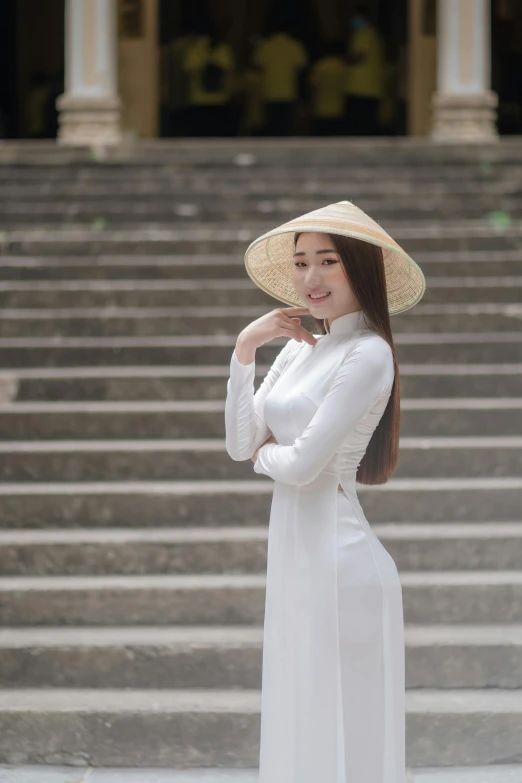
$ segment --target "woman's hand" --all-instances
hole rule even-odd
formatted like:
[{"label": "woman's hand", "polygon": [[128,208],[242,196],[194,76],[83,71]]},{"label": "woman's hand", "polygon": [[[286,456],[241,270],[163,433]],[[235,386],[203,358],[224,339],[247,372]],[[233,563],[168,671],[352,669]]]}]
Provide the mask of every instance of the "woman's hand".
[{"label": "woman's hand", "polygon": [[288,307],[274,309],[249,324],[238,336],[235,348],[237,359],[243,364],[249,364],[254,360],[256,348],[277,337],[285,336],[301,342],[303,340],[313,346],[318,340],[306,329],[300,325],[299,315],[309,313],[309,309],[305,307]]},{"label": "woman's hand", "polygon": [[277,442],[272,434],[270,437],[259,447],[251,458],[254,463],[256,462],[257,456],[259,451],[265,444],[270,443],[275,443]]}]

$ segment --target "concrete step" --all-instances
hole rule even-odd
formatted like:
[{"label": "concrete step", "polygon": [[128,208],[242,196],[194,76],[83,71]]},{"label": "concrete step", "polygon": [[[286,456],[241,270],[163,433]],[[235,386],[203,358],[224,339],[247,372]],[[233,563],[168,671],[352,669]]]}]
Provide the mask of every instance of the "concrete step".
[{"label": "concrete step", "polygon": [[445,192],[449,195],[468,195],[478,199],[485,194],[514,195],[520,193],[520,160],[500,164],[491,172],[484,171],[482,165],[476,161],[470,166],[456,164],[454,169],[448,168],[447,161],[412,167],[400,162],[381,161],[378,165],[369,167],[366,162],[344,160],[333,162],[312,160],[305,166],[286,165],[282,160],[275,169],[271,166],[235,166],[231,156],[228,166],[216,164],[204,168],[185,165],[172,167],[168,165],[133,168],[128,164],[117,167],[106,166],[75,168],[70,166],[61,171],[59,167],[39,166],[10,168],[3,164],[0,179],[1,196],[22,197],[28,192],[41,199],[103,194],[109,192],[129,200],[142,196],[171,196],[185,202],[195,199],[210,201],[216,197],[254,199],[262,195],[296,203],[315,197],[324,199],[334,196],[346,198],[348,193],[353,199],[365,196],[386,197],[416,195],[426,200]]},{"label": "concrete step", "polygon": [[[261,574],[142,574],[138,575],[26,576],[0,576],[0,624],[16,626],[49,625],[167,625],[171,624],[194,625],[258,625],[263,623],[266,577]],[[470,570],[466,571],[404,571],[400,573],[403,593],[405,623],[479,624],[522,623],[522,572],[518,570]]]},{"label": "concrete step", "polygon": [[[207,215],[214,219],[218,215],[257,214],[302,214],[324,205],[330,197],[338,200],[346,195],[346,183],[327,175],[323,183],[314,182],[309,174],[291,177],[287,183],[276,182],[272,177],[260,178],[255,186],[242,176],[226,176],[222,179],[216,174],[201,179],[193,175],[182,175],[177,178],[155,178],[152,171],[138,180],[122,178],[106,181],[81,182],[72,180],[54,182],[41,180],[0,183],[0,211],[18,215],[24,202],[29,213],[67,215],[83,208],[92,213],[98,203],[112,214],[122,214],[126,207],[139,218],[156,209],[184,218]],[[471,206],[492,204],[492,208],[506,208],[508,204],[515,206],[522,192],[514,176],[501,176],[497,183],[486,182],[475,176],[463,182],[443,178],[433,183],[437,187],[425,189],[429,180],[413,180],[407,176],[399,187],[389,171],[381,180],[369,180],[365,183],[355,177],[350,184],[350,198],[367,212],[408,208],[424,211],[425,217],[431,217],[433,209],[448,207],[447,213],[460,216]],[[296,186],[302,191],[298,196],[293,191]],[[470,200],[470,189],[474,184],[475,190]],[[350,177],[352,173],[346,170],[345,175]]]},{"label": "concrete step", "polygon": [[[86,755],[93,766],[111,765],[144,767],[253,766],[258,763],[261,695],[259,691],[148,689],[137,690],[113,689],[9,689],[0,692],[0,760],[9,764],[85,764]],[[519,691],[496,689],[484,691],[469,689],[443,691],[427,689],[408,691],[406,706],[407,765],[412,766],[494,764],[500,757],[514,763],[521,762],[519,738],[522,730],[522,702]],[[99,739],[99,715],[103,715],[103,743]]]},{"label": "concrete step", "polygon": [[[252,318],[251,312],[265,312],[270,309],[287,307],[283,303],[267,295],[248,279],[246,273],[233,279],[213,278],[162,279],[80,280],[14,280],[0,281],[0,292],[4,306],[9,309],[144,308],[237,308],[239,299],[247,324]],[[517,317],[522,297],[522,276],[493,276],[484,274],[475,277],[437,276],[427,280],[427,287],[422,301],[409,316],[415,312],[414,322],[418,317],[417,312],[440,316],[455,316],[463,313],[489,315],[507,315]],[[406,320],[399,315],[392,318],[392,328],[395,328],[396,319]]]},{"label": "concrete step", "polygon": [[[138,201],[168,206],[171,201],[183,216],[190,217],[195,213],[188,207],[219,208],[220,198],[236,206],[256,207],[262,204],[262,213],[284,211],[294,205],[294,215],[301,214],[313,208],[319,201],[319,206],[346,198],[348,187],[351,200],[362,206],[363,201],[375,206],[392,205],[395,198],[403,205],[412,204],[422,196],[422,204],[436,204],[446,196],[457,214],[470,203],[480,203],[495,196],[500,203],[520,197],[520,179],[517,172],[499,172],[498,178],[491,180],[471,172],[469,178],[459,180],[443,176],[435,179],[427,174],[424,178],[413,178],[404,169],[398,179],[396,170],[384,171],[381,179],[362,179],[360,170],[345,171],[343,175],[350,180],[339,180],[339,173],[317,171],[318,179],[311,170],[301,174],[288,172],[288,181],[277,181],[270,172],[253,180],[240,172],[230,171],[221,177],[219,172],[203,176],[180,172],[175,176],[162,176],[160,172],[148,172],[140,178],[118,177],[111,179],[99,178],[82,181],[71,176],[67,179],[34,178],[25,180],[17,178],[8,182],[0,176],[0,205],[7,206],[10,202],[40,205],[51,199],[67,204],[71,201],[88,205],[96,200],[103,204],[116,200],[121,204],[132,204]],[[301,197],[295,197],[295,187],[300,189]]]},{"label": "concrete step", "polygon": [[[178,480],[231,480],[251,477],[254,464],[249,460],[238,462],[231,460],[226,452],[224,439],[201,439],[191,440],[162,438],[154,440],[109,440],[105,438],[98,440],[50,440],[0,441],[0,482],[107,481],[145,480],[166,481],[174,477]],[[490,437],[401,437],[399,463],[394,478],[435,478],[522,477],[522,433],[518,436]],[[53,421],[43,417],[48,427],[53,425]],[[446,420],[440,428],[451,430]],[[36,424],[31,437],[38,435]],[[103,403],[84,404],[84,414],[86,405],[103,405]]]},{"label": "concrete step", "polygon": [[[277,182],[271,177],[261,177],[254,186],[243,177],[225,175],[222,179],[216,174],[204,178],[206,190],[198,176],[182,175],[179,182],[174,178],[155,178],[152,171],[138,180],[118,177],[110,181],[76,182],[72,180],[58,181],[0,182],[0,212],[10,215],[22,213],[21,205],[25,204],[29,214],[53,214],[63,217],[82,209],[92,214],[98,204],[108,209],[108,214],[123,214],[126,208],[138,218],[146,217],[150,211],[159,210],[183,218],[208,216],[211,220],[220,215],[233,221],[238,214],[288,214],[295,216],[321,207],[331,198],[337,200],[346,196],[347,184],[327,175],[320,185],[309,175],[289,177],[288,183]],[[392,172],[386,172],[380,180],[370,179],[365,183],[356,177],[350,182],[350,198],[364,210],[379,217],[381,211],[411,209],[413,214],[420,212],[430,219],[434,210],[447,208],[445,214],[462,216],[470,208],[484,205],[496,209],[516,208],[521,194],[520,186],[513,175],[500,177],[498,182],[490,183],[473,175],[463,182],[441,178],[433,189],[426,187],[430,180],[406,177],[399,188]],[[476,188],[471,199],[470,189],[474,184]],[[351,178],[351,172],[346,170],[344,175]],[[294,191],[296,186],[301,190],[297,196]]]},{"label": "concrete step", "polygon": [[[0,398],[1,402],[98,401],[163,401],[223,400],[226,394],[226,383],[230,373],[228,365],[194,365],[161,366],[49,368],[41,367],[0,370]],[[402,398],[471,398],[522,397],[522,364],[467,364],[460,365],[438,364],[415,365],[403,363],[400,368]],[[256,362],[256,384],[256,389],[270,367]]]},{"label": "concrete step", "polygon": [[[111,279],[182,279],[198,277],[227,278],[237,278],[246,274],[244,264],[243,253],[219,255],[213,254],[202,255],[192,254],[188,265],[186,255],[139,256],[119,255],[32,256],[0,255],[0,280],[10,280]],[[484,275],[511,276],[520,274],[522,263],[518,250],[488,251],[476,250],[470,251],[454,250],[450,253],[429,250],[417,252],[415,259],[428,278],[453,275],[474,277]],[[424,303],[423,299],[409,314],[417,313]]]},{"label": "concrete step", "polygon": [[[516,138],[517,144],[499,149],[496,143],[480,149],[473,145],[467,156],[455,146],[451,149],[447,144],[437,152],[424,141],[423,150],[400,147],[398,138],[382,138],[378,141],[372,137],[370,146],[369,139],[345,140],[340,144],[331,139],[332,148],[327,150],[323,140],[306,138],[288,140],[278,139],[279,150],[265,146],[260,138],[251,139],[248,146],[239,143],[236,147],[217,147],[215,139],[200,140],[199,150],[195,145],[188,147],[176,139],[176,147],[163,145],[166,139],[154,140],[156,148],[145,157],[144,140],[134,151],[104,150],[103,157],[89,159],[85,147],[83,160],[66,158],[64,150],[54,144],[54,149],[42,150],[42,141],[28,158],[26,149],[18,150],[19,160],[10,159],[9,141],[1,147],[2,179],[7,182],[43,181],[54,182],[62,180],[79,182],[102,181],[113,182],[118,180],[140,182],[146,179],[169,180],[177,175],[181,178],[190,176],[196,181],[228,175],[232,178],[260,180],[269,179],[276,181],[279,170],[295,181],[311,175],[317,180],[323,172],[325,181],[340,178],[341,173],[368,180],[380,181],[379,176],[395,178],[399,187],[406,181],[422,181],[425,176],[436,182],[446,179],[458,181],[475,178],[493,182],[497,179],[516,177],[520,169],[520,137]],[[81,150],[72,150],[67,154],[78,156]],[[402,137],[401,142],[412,142],[411,138]]]},{"label": "concrete step", "polygon": [[[192,445],[191,449],[202,448],[206,451],[224,451],[220,445],[205,446],[203,439],[225,438],[224,400],[182,401],[88,402],[84,401],[56,402],[20,402],[0,404],[0,439],[5,440],[45,440],[162,439],[192,439],[200,442]],[[429,438],[522,436],[522,398],[443,398],[425,399],[401,399],[401,430],[403,437]],[[491,459],[483,454],[477,461]],[[427,442],[425,448],[432,448]],[[461,458],[457,455],[457,465]]]},{"label": "concrete step", "polygon": [[[128,196],[121,196],[121,188],[108,188],[101,194],[92,191],[71,195],[50,193],[48,197],[22,194],[0,194],[0,224],[5,231],[19,233],[25,228],[56,229],[60,231],[71,229],[120,231],[127,227],[135,232],[137,223],[142,230],[148,228],[167,230],[196,226],[204,222],[239,224],[243,223],[263,234],[263,225],[267,219],[277,225],[325,205],[331,199],[337,202],[345,193],[324,194],[300,201],[270,193],[261,194],[252,199],[243,195],[224,197],[216,194],[206,201],[194,196],[188,199],[166,190],[159,193]],[[352,200],[379,223],[385,223],[393,237],[392,224],[398,231],[403,225],[443,224],[446,220],[456,224],[469,222],[493,230],[495,226],[503,227],[519,223],[522,210],[522,200],[520,192],[515,195],[484,191],[470,199],[467,193],[453,194],[450,185],[447,191],[429,199],[413,193],[404,197],[391,196],[383,198],[371,194],[356,196],[352,194]]]},{"label": "concrete step", "polygon": [[[143,224],[151,220],[162,222],[226,221],[232,223],[270,218],[282,222],[347,197],[347,182],[332,178],[317,183],[308,175],[283,182],[262,178],[254,184],[243,177],[226,177],[222,179],[215,175],[201,179],[183,175],[176,179],[115,180],[107,182],[41,181],[10,183],[0,182],[0,218],[5,222],[44,226],[52,221],[66,226],[70,220],[79,223],[103,216],[112,225],[131,217]],[[349,185],[349,199],[378,221],[406,220],[409,214],[411,221],[456,220],[487,218],[492,213],[504,212],[509,219],[516,220],[520,213],[522,191],[519,177],[501,177],[495,182],[484,182],[474,176],[463,182],[448,179],[415,181],[407,178],[400,186],[391,177],[363,182],[354,178]],[[297,198],[293,192],[297,188],[303,193]]]},{"label": "concrete step", "polygon": [[[447,182],[463,183],[472,182],[494,186],[499,181],[518,180],[520,171],[520,144],[507,155],[491,147],[486,151],[473,149],[467,160],[455,154],[452,160],[445,149],[435,156],[432,148],[425,146],[422,156],[412,157],[410,151],[398,150],[396,146],[370,150],[350,145],[342,147],[336,145],[327,153],[317,142],[292,149],[283,145],[283,152],[275,156],[271,150],[262,150],[256,145],[248,150],[240,147],[222,152],[208,148],[197,152],[179,147],[177,152],[162,150],[159,158],[144,160],[142,143],[138,154],[141,159],[104,160],[75,162],[58,160],[53,165],[49,159],[50,152],[46,151],[45,159],[11,162],[5,159],[5,144],[2,148],[0,181],[5,185],[46,184],[50,187],[70,183],[78,187],[106,183],[125,183],[139,185],[145,182],[175,185],[178,180],[181,188],[190,182],[194,191],[204,181],[221,182],[225,185],[235,182],[251,183],[253,190],[266,182],[283,184],[286,176],[290,184],[310,180],[319,191],[325,185],[348,178],[348,186],[394,181],[400,193],[410,185],[414,187],[429,181],[439,186]],[[54,152],[63,152],[55,146]]]},{"label": "concrete step", "polygon": [[[35,528],[105,528],[184,527],[188,525],[209,528],[227,526],[249,527],[266,525],[269,518],[273,488],[272,480],[257,480],[239,481],[183,481],[20,483],[0,484],[0,517],[4,529]],[[460,522],[504,522],[519,521],[522,504],[522,480],[518,478],[391,479],[384,485],[371,486],[357,485],[357,493],[366,515],[372,524],[380,522],[414,522],[449,523],[453,520]]]},{"label": "concrete step", "polygon": [[[5,627],[0,630],[0,688],[173,688],[244,689],[261,687],[263,627],[158,626],[116,627],[55,627]],[[497,688],[514,689],[522,687],[520,660],[522,649],[522,625],[461,625],[405,625],[406,688]]]},{"label": "concrete step", "polygon": [[[150,307],[217,308],[229,307],[236,308],[239,296],[243,313],[250,307],[286,307],[283,303],[267,295],[238,270],[238,276],[229,279],[204,277],[198,279],[193,277],[173,279],[133,279],[107,280],[103,279],[19,280],[7,280],[0,282],[0,290],[9,308],[69,308],[73,306],[90,307]],[[481,312],[485,307],[492,308],[492,315],[516,313],[520,300],[515,298],[510,300],[507,295],[508,289],[520,289],[522,280],[521,276],[486,275],[482,274],[474,277],[437,275],[427,280],[427,289],[421,304],[412,311],[436,314],[442,314],[440,307],[444,306],[448,315],[459,314],[474,306]],[[503,305],[511,305],[508,310],[498,310]],[[168,293],[168,299],[160,297]]]},{"label": "concrete step", "polygon": [[[196,221],[252,222],[270,216],[276,225],[323,206],[329,197],[323,194],[306,199],[270,198],[270,194],[251,200],[242,196],[224,198],[216,196],[205,201],[193,197],[189,200],[165,190],[154,198],[149,195],[120,199],[121,188],[108,188],[102,197],[91,192],[68,196],[62,193],[51,193],[46,197],[26,199],[24,194],[13,195],[8,193],[0,201],[0,226],[8,231],[19,230],[26,226],[39,225],[43,227],[92,226],[114,229],[126,227],[134,229],[138,220],[142,227],[149,226],[169,228],[178,225],[183,227]],[[372,195],[351,196],[356,204],[379,223],[400,221],[421,222],[426,220],[442,222],[450,215],[457,220],[478,220],[487,225],[493,223],[501,211],[508,220],[519,222],[522,215],[522,197],[485,192],[478,194],[471,200],[464,194],[454,194],[449,187],[446,193],[421,199],[416,194],[383,198]]]},{"label": "concrete step", "polygon": [[[0,181],[6,186],[41,186],[47,184],[48,189],[68,184],[80,188],[104,184],[119,185],[136,186],[136,193],[143,184],[172,186],[181,189],[190,185],[192,191],[204,193],[202,184],[210,182],[229,187],[232,183],[251,184],[251,192],[257,192],[269,183],[284,185],[288,179],[287,192],[296,197],[292,187],[295,183],[311,182],[320,193],[322,187],[335,183],[344,184],[344,194],[347,186],[376,184],[395,181],[398,192],[430,182],[439,186],[453,182],[462,185],[467,182],[475,182],[485,187],[518,180],[521,168],[519,158],[499,160],[495,155],[487,160],[453,160],[430,157],[427,149],[424,160],[415,161],[394,151],[392,161],[385,154],[369,157],[346,147],[340,157],[338,149],[327,157],[318,147],[303,147],[293,158],[291,151],[286,150],[284,156],[260,155],[258,150],[248,156],[232,150],[218,160],[213,152],[203,160],[185,152],[164,160],[144,161],[120,160],[116,166],[110,161],[86,161],[77,166],[67,161],[60,161],[53,167],[48,160],[24,162],[20,165],[10,165],[4,158],[3,145]],[[304,162],[303,155],[305,148],[309,155]]]},{"label": "concrete step", "polygon": [[[158,251],[154,255],[176,255],[183,252],[178,243],[187,243],[196,254],[223,254],[229,250],[227,243],[253,241],[258,235],[274,229],[274,216],[266,214],[253,216],[247,220],[242,216],[236,221],[199,219],[185,220],[179,225],[153,226],[150,221],[134,221],[132,230],[112,226],[98,218],[95,224],[87,226],[71,220],[67,223],[59,222],[54,227],[51,223],[39,224],[35,221],[31,226],[6,231],[2,238],[2,255],[51,255],[93,255],[99,255],[88,248],[80,249],[82,243],[89,244],[95,234],[110,250],[109,255],[121,255],[126,251],[118,251],[115,246],[121,242],[148,243]],[[512,251],[522,229],[517,219],[511,221],[508,214],[495,212],[473,218],[460,217],[458,213],[451,212],[442,218],[425,216],[423,220],[412,220],[406,216],[386,221],[384,227],[401,246],[406,245],[411,249],[433,252],[447,250],[470,251]],[[45,251],[24,249],[20,244],[26,242],[40,244]],[[167,251],[158,250],[166,240],[172,244]],[[131,256],[145,254],[136,247]],[[66,250],[69,244],[77,249],[74,253]],[[198,250],[200,241],[205,244],[204,250]],[[242,254],[239,247],[233,256]]]},{"label": "concrete step", "polygon": [[[48,194],[46,202],[42,196],[26,199],[25,194],[0,196],[0,226],[10,231],[38,225],[42,227],[94,226],[112,229],[135,228],[138,221],[142,227],[151,226],[167,228],[182,227],[202,221],[246,222],[250,223],[270,217],[276,225],[323,206],[329,200],[326,194],[307,199],[270,198],[271,194],[259,196],[252,200],[241,195],[232,197],[214,196],[205,201],[193,197],[189,200],[166,191],[155,196],[145,195],[121,199],[117,188],[110,188],[101,196],[91,192],[83,195]],[[519,193],[515,196],[486,192],[469,199],[466,194],[453,194],[448,187],[448,192],[433,197],[420,199],[417,193],[402,197],[381,198],[374,195],[351,196],[356,204],[379,223],[445,221],[449,214],[454,221],[480,221],[485,225],[492,225],[499,219],[506,221],[518,222],[522,213],[522,199]]]},{"label": "concrete step", "polygon": [[[274,227],[274,220],[239,221],[240,227],[224,226],[222,222],[191,222],[190,227],[173,228],[170,221],[167,225],[136,224],[131,228],[111,228],[101,217],[88,227],[80,224],[48,224],[44,227],[3,229],[0,241],[0,254],[40,256],[73,255],[134,255],[211,254],[230,254],[237,256],[244,253],[249,243]],[[407,216],[403,221],[387,221],[384,227],[403,248],[415,258],[416,252],[488,251],[510,251],[520,241],[521,229],[515,222],[513,226],[500,226],[489,216],[482,218],[451,221],[447,219],[413,225]]]},{"label": "concrete step", "polygon": [[52,141],[9,140],[2,145],[1,160],[6,178],[21,171],[27,180],[48,169],[49,179],[60,178],[97,176],[114,179],[117,174],[141,179],[145,171],[150,170],[162,176],[187,170],[204,174],[225,167],[226,171],[234,170],[251,172],[252,168],[274,175],[281,165],[299,174],[315,165],[338,172],[341,164],[368,172],[368,177],[375,177],[386,168],[397,169],[397,173],[414,173],[421,178],[424,170],[431,171],[434,177],[440,171],[456,179],[461,178],[464,168],[481,173],[485,177],[520,165],[520,137],[508,135],[492,142],[468,145],[456,144],[434,145],[428,138],[396,137],[385,136],[366,138],[329,138],[326,144],[324,139],[308,137],[278,138],[276,145],[273,138],[239,138],[164,139],[142,140],[136,145],[127,143],[111,149],[88,148],[64,149]]},{"label": "concrete step", "polygon": [[[0,783],[78,783],[89,778],[89,783],[150,783],[258,783],[258,768],[250,768],[242,769],[206,767],[187,769],[158,768],[100,767],[75,766],[73,770],[70,766],[42,765],[0,765]],[[406,768],[407,776],[406,783],[518,783],[522,774],[522,764],[491,764],[487,766],[447,767],[426,767]]]},{"label": "concrete step", "polygon": [[[232,308],[238,312],[230,312],[230,308],[223,307],[209,308],[106,308],[4,308],[0,314],[0,338],[30,337],[36,334],[40,337],[92,337],[161,336],[226,335],[239,334],[250,322],[266,313],[268,308]],[[522,320],[522,305],[512,304],[502,304],[494,305],[485,303],[482,307],[465,305],[427,305],[431,312],[423,313],[416,308],[415,317],[405,314],[395,316],[392,325],[394,336],[400,338],[401,334],[464,332],[512,332],[519,328]],[[311,317],[302,317],[301,325],[313,333],[319,333],[317,325]]]},{"label": "concrete step", "polygon": [[[73,530],[55,529],[0,530],[0,575],[7,576],[96,575],[258,573],[266,572],[266,549],[268,532],[266,524],[258,527],[181,528],[114,528]],[[428,524],[403,522],[373,524],[372,529],[394,560],[399,570],[513,570],[522,568],[522,523],[468,523]]]},{"label": "concrete step", "polygon": [[[120,336],[116,337],[32,337],[0,338],[0,368],[13,368],[45,366],[55,367],[152,365],[179,364],[184,365],[229,364],[238,335],[217,334],[153,337]],[[500,332],[465,332],[398,334],[393,337],[399,363],[425,364],[430,363],[522,363],[522,334],[520,330]],[[256,350],[256,359],[262,364],[271,363],[286,342],[286,338],[278,338]]]},{"label": "concrete step", "polygon": [[[338,154],[327,160],[316,148],[305,164],[301,158],[298,166],[287,153],[274,167],[257,155],[250,160],[239,163],[239,157],[234,153],[221,161],[209,160],[205,166],[194,166],[190,159],[180,160],[174,166],[167,160],[161,165],[134,165],[129,160],[118,166],[107,165],[9,166],[2,161],[0,183],[6,193],[16,193],[31,189],[43,196],[62,192],[71,195],[101,187],[122,189],[122,193],[129,198],[136,195],[157,193],[163,190],[187,198],[196,195],[253,195],[269,191],[295,199],[313,195],[328,194],[337,186],[336,194],[346,196],[347,188],[352,196],[376,192],[393,195],[393,185],[397,194],[417,193],[425,198],[454,186],[457,192],[476,196],[485,191],[511,187],[510,192],[518,193],[522,168],[519,159],[497,161],[492,167],[487,161],[455,161],[453,166],[446,160],[427,158],[410,167],[402,156],[393,161],[373,157],[371,164],[360,156],[355,160],[350,150],[341,161]],[[298,195],[294,188],[295,184],[301,187]]]}]

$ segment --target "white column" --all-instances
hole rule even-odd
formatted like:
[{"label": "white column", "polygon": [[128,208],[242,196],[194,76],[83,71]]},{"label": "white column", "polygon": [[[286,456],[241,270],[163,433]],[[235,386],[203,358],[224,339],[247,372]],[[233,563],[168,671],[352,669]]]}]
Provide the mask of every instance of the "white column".
[{"label": "white column", "polygon": [[65,37],[65,93],[58,98],[57,104],[60,114],[60,125],[57,142],[65,145],[78,145],[101,146],[118,144],[121,140],[120,121],[120,102],[117,90],[117,13],[116,0],[66,0]]},{"label": "white column", "polygon": [[490,60],[491,33],[490,0],[438,0],[437,29],[437,89],[432,98],[433,118],[431,136],[433,140],[454,142],[493,141],[499,139],[495,123],[498,95],[490,90],[491,67]]}]

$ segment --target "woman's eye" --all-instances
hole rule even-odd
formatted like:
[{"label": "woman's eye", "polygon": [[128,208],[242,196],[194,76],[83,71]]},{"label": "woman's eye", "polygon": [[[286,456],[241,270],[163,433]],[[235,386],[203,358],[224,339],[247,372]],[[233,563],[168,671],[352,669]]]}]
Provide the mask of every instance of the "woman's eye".
[{"label": "woman's eye", "polygon": [[[338,260],[336,259],[324,259],[323,262],[330,262],[330,264],[338,263]],[[304,262],[294,262],[294,266],[298,267],[302,264],[304,264]]]}]

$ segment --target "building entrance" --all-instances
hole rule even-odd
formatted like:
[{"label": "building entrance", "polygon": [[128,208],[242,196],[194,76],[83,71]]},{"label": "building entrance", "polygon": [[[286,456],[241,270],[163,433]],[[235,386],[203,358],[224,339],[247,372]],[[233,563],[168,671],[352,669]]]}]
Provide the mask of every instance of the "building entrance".
[{"label": "building entrance", "polygon": [[159,132],[164,136],[406,135],[408,0],[360,3],[343,0],[263,0],[253,5],[246,0],[184,0],[175,4],[162,0],[159,10],[159,39],[161,55],[161,98]]},{"label": "building entrance", "polygon": [[[0,29],[0,139],[60,138],[63,143],[117,143],[123,132],[139,138],[213,136],[422,136],[431,134],[438,139],[488,140],[497,135],[522,134],[522,4],[514,0],[374,0],[365,3],[341,0],[161,0],[3,0]],[[59,128],[56,99],[65,92]]]}]

